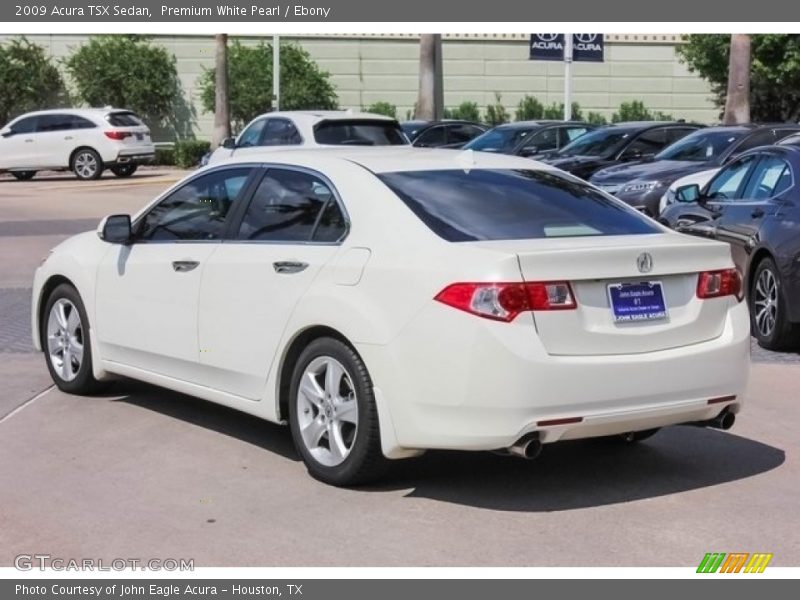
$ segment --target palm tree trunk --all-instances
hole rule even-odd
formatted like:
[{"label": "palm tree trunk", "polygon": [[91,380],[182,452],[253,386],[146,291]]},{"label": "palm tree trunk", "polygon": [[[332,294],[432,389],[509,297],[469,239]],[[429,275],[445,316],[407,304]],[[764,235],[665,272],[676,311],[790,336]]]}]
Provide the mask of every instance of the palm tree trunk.
[{"label": "palm tree trunk", "polygon": [[418,97],[413,118],[423,120],[432,120],[436,118],[436,88],[437,38],[436,34],[421,34],[420,39],[419,88]]},{"label": "palm tree trunk", "polygon": [[219,146],[225,138],[230,137],[231,133],[229,98],[227,50],[227,34],[216,34],[215,39],[215,107],[214,124],[211,149]]},{"label": "palm tree trunk", "polygon": [[730,125],[746,123],[750,123],[750,80],[751,58],[751,42],[750,35],[742,34],[732,34],[730,47],[728,81],[725,109],[723,119],[723,124]]}]

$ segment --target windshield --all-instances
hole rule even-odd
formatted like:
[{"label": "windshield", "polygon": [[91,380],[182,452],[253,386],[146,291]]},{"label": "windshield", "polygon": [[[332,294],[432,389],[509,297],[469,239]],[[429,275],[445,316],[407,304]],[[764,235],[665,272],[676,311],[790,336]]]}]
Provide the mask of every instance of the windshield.
[{"label": "windshield", "polygon": [[467,143],[463,148],[479,151],[503,153],[510,153],[520,142],[524,138],[534,130],[533,128],[505,127],[497,127],[486,132]]},{"label": "windshield", "polygon": [[656,160],[692,161],[699,162],[711,161],[718,157],[734,143],[745,135],[745,131],[712,131],[702,130],[691,134],[670,145],[655,156]]},{"label": "windshield", "polygon": [[319,122],[314,131],[315,140],[318,144],[331,145],[376,145],[380,146],[389,145],[408,145],[408,140],[398,124],[392,121],[337,120]]},{"label": "windshield", "polygon": [[617,153],[631,137],[632,133],[628,130],[622,130],[611,127],[597,130],[584,134],[560,150],[557,154],[560,156],[589,156],[606,157]]},{"label": "windshield", "polygon": [[658,233],[655,224],[635,210],[570,175],[556,171],[474,169],[470,170],[443,170],[384,173],[378,176],[435,234],[450,242],[496,240],[505,240]]}]

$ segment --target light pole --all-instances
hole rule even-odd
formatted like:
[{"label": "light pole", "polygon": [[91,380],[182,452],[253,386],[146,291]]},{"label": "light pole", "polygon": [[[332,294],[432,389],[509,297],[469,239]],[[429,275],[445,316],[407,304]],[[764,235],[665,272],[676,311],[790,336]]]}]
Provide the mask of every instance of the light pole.
[{"label": "light pole", "polygon": [[571,77],[573,57],[573,34],[565,32],[564,37],[564,117],[564,121],[570,121],[572,117],[571,97],[572,93]]}]

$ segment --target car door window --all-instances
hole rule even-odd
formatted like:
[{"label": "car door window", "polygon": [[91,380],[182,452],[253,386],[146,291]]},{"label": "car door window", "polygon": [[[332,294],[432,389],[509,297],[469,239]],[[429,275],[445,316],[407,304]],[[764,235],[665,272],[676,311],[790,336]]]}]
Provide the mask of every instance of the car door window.
[{"label": "car door window", "polygon": [[558,149],[558,128],[549,128],[538,132],[530,136],[525,145],[526,148],[536,147],[537,152],[543,152]]},{"label": "car door window", "polygon": [[705,196],[714,200],[729,200],[742,196],[738,193],[742,186],[748,173],[752,167],[755,161],[755,157],[749,156],[732,163],[720,171],[715,178],[711,180],[705,193]]},{"label": "car door window", "polygon": [[232,206],[241,195],[246,181],[252,170],[251,168],[240,167],[213,171],[190,181],[163,199],[147,213],[137,226],[138,234],[136,239],[146,241],[181,241],[214,240],[221,239],[224,233],[227,218]]},{"label": "car door window", "polygon": [[240,136],[237,145],[241,147],[257,146],[261,137],[262,131],[266,123],[266,119],[261,119],[251,124]]},{"label": "car door window", "polygon": [[35,132],[37,126],[37,122],[40,117],[28,117],[20,120],[15,123],[11,127],[11,131],[15,134],[20,134],[31,133]]},{"label": "car door window", "polygon": [[756,132],[742,140],[732,153],[739,154],[745,151],[759,146],[772,145],[775,141],[776,136],[774,130],[769,129]]},{"label": "car door window", "polygon": [[588,131],[586,127],[564,127],[559,129],[559,147],[565,146]]},{"label": "car door window", "polygon": [[623,154],[623,158],[635,158],[641,156],[655,154],[666,145],[666,128],[658,128],[643,132],[633,140]]},{"label": "car door window", "polygon": [[773,156],[765,156],[754,169],[752,174],[742,195],[744,200],[765,200],[786,191],[792,185],[792,174],[789,166],[783,159]]},{"label": "car door window", "polygon": [[247,208],[238,233],[237,239],[288,242],[305,242],[309,241],[328,242],[338,241],[346,233],[346,221],[330,186],[320,178],[308,173],[286,169],[269,169],[259,184]]},{"label": "car door window", "polygon": [[63,114],[49,114],[40,116],[37,124],[36,131],[40,133],[63,131],[72,129],[72,116]]},{"label": "car door window", "polygon": [[447,143],[445,129],[442,125],[441,126],[433,127],[422,133],[416,141],[414,145],[420,147],[436,147],[441,146]]},{"label": "car door window", "polygon": [[463,144],[471,140],[481,134],[483,130],[473,125],[463,124],[455,124],[447,127],[447,144]]},{"label": "car door window", "polygon": [[271,146],[296,145],[302,143],[302,139],[293,123],[287,119],[275,118],[266,119],[266,123],[262,132],[259,145],[264,146]]}]

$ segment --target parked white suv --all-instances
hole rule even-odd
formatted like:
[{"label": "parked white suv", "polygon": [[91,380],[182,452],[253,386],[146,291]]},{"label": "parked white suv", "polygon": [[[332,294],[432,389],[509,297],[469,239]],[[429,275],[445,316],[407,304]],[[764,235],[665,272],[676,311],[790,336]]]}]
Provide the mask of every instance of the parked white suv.
[{"label": "parked white suv", "polygon": [[396,119],[382,115],[344,110],[340,111],[281,111],[263,114],[252,120],[237,138],[227,138],[202,164],[211,164],[233,156],[240,157],[259,152],[269,147],[279,146],[306,147],[408,145],[409,141]]},{"label": "parked white suv", "polygon": [[72,170],[80,180],[98,179],[107,167],[118,177],[128,177],[135,172],[139,164],[150,161],[154,158],[155,150],[148,128],[135,113],[128,110],[106,108],[102,109],[64,109],[40,111],[25,114],[12,121],[0,130],[0,172],[8,171],[19,180],[29,180],[40,170]]}]

